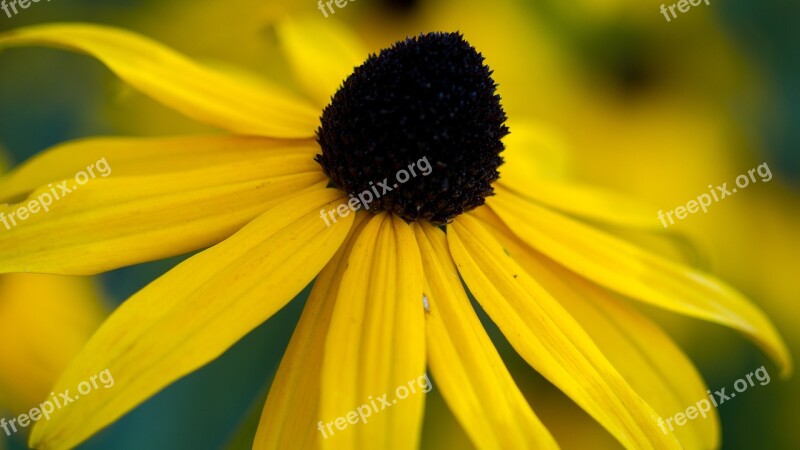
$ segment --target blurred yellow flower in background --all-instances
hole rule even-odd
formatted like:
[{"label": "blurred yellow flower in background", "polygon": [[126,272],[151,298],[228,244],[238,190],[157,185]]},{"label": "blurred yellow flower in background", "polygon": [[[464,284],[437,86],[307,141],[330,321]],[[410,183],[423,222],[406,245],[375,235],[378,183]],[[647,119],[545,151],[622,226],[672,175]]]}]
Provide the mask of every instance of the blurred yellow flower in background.
[{"label": "blurred yellow flower in background", "polygon": [[105,318],[106,312],[101,303],[99,290],[89,278],[28,274],[5,274],[0,277],[0,343],[0,389],[0,408],[18,415],[38,405],[48,397],[57,378]]}]

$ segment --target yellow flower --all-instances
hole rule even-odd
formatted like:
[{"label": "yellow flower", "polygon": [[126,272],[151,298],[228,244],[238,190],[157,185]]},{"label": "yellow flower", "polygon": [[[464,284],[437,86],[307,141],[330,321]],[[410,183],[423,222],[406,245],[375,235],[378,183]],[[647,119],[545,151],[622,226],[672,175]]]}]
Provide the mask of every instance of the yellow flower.
[{"label": "yellow flower", "polygon": [[[86,24],[54,24],[27,28],[0,35],[0,46],[51,45],[85,52],[101,60],[131,86],[198,121],[227,130],[229,135],[139,139],[105,138],[69,142],[46,152],[0,180],[0,199],[33,201],[93,161],[106,157],[114,175],[93,180],[0,235],[0,271],[89,274],[206,248],[135,294],[108,319],[58,381],[55,389],[66,389],[105,369],[115,374],[115,388],[95,392],[35,427],[30,444],[44,449],[75,446],[174,381],[210,362],[291,300],[316,277],[310,297],[269,393],[254,448],[415,448],[419,442],[425,396],[415,394],[344,430],[336,420],[430,371],[439,391],[476,448],[555,448],[557,444],[518,389],[478,319],[462,285],[462,280],[518,353],[628,448],[708,448],[720,445],[716,414],[664,433],[657,419],[675,414],[706,396],[706,386],[692,364],[664,332],[616,295],[742,331],[775,360],[784,376],[792,370],[789,353],[768,319],[744,297],[718,279],[646,251],[588,223],[658,229],[651,210],[608,193],[550,180],[539,151],[553,141],[531,124],[511,122],[500,178],[493,172],[504,118],[481,60],[446,33],[400,43],[356,69],[368,57],[356,38],[332,21],[318,20],[283,23],[276,29],[299,79],[315,103],[294,98],[275,85],[203,67],[148,39],[126,31]],[[427,149],[432,178],[421,176],[395,195],[375,199],[379,211],[331,214],[370,180],[381,181],[386,167],[405,168],[416,149]],[[447,85],[425,96],[408,94],[408,79],[422,92],[439,81],[423,76],[428,70],[445,72]],[[399,83],[397,89],[374,90],[376,80]],[[452,106],[452,114],[431,114],[434,104]],[[447,118],[474,121],[476,116],[488,119],[466,127]],[[386,98],[417,108],[396,111]],[[475,145],[451,148],[467,135]],[[326,188],[331,179],[347,189]],[[20,205],[0,208],[8,216]],[[435,126],[461,134],[444,135]]]},{"label": "yellow flower", "polygon": [[0,349],[0,411],[10,412],[16,415],[26,412],[48,398],[56,379],[101,323],[106,314],[99,303],[99,294],[90,279],[36,274],[6,274],[0,276],[0,342],[4,342]]}]

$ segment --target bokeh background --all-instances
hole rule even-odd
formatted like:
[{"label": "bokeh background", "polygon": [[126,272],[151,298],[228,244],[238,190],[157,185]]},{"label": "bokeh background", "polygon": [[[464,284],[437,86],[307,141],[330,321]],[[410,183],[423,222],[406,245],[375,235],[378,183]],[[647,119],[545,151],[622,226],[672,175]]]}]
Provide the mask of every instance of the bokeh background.
[{"label": "bokeh background", "polygon": [[[775,177],[712,205],[707,214],[693,215],[671,227],[669,236],[630,235],[632,239],[699,266],[729,281],[765,309],[789,343],[796,361],[800,360],[800,236],[800,30],[800,2],[785,0],[702,3],[668,23],[659,11],[661,2],[645,0],[492,0],[357,0],[328,18],[351,25],[374,52],[405,36],[422,32],[459,30],[488,58],[510,117],[536,120],[569,150],[563,164],[564,175],[583,182],[614,188],[649,202],[659,209],[669,210],[766,161]],[[26,48],[0,52],[0,147],[9,167],[58,142],[94,135],[165,135],[209,131],[123,86],[106,68],[89,58],[57,50]],[[247,449],[270,382],[305,300],[306,292],[212,364],[181,380],[81,446],[85,449]],[[286,14],[321,17],[314,0],[56,0],[36,3],[9,19],[0,11],[0,32],[29,24],[59,21],[85,21],[115,25],[141,32],[209,64],[245,67],[254,74],[293,84],[270,25]],[[119,270],[90,280],[27,281],[41,289],[25,289],[21,280],[0,277],[0,382],[0,417],[9,417],[21,407],[12,394],[47,390],[48,373],[53,377],[97,321],[141,287],[181,261],[181,257]],[[784,382],[773,376],[770,384],[753,389],[720,407],[724,449],[800,449],[800,376]],[[775,368],[739,335],[712,325],[649,310],[692,357],[712,389],[724,387],[765,363],[771,375]],[[537,411],[565,448],[619,448],[609,435],[518,358],[494,327],[485,320],[513,373]],[[423,439],[424,448],[470,448],[469,443],[435,389],[429,395]],[[26,433],[7,440],[0,432],[0,448],[25,448]],[[69,320],[70,312],[90,311],[92,320]],[[89,292],[91,300],[70,303],[75,292]],[[30,312],[24,321],[11,314],[24,306]]]}]

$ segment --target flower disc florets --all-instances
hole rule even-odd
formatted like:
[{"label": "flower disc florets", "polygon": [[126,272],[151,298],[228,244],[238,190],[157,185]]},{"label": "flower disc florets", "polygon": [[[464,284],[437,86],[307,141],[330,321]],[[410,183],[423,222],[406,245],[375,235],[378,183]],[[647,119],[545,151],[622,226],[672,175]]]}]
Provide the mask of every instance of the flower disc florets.
[{"label": "flower disc florets", "polygon": [[347,78],[323,111],[317,135],[322,152],[316,159],[333,182],[354,197],[369,190],[374,198],[368,206],[371,211],[389,210],[408,221],[423,219],[436,224],[447,223],[460,214],[484,204],[486,197],[493,194],[492,184],[498,177],[498,168],[503,162],[500,153],[504,148],[501,138],[508,134],[506,119],[490,70],[484,63],[484,58],[458,33],[430,33],[404,40],[370,57]]}]

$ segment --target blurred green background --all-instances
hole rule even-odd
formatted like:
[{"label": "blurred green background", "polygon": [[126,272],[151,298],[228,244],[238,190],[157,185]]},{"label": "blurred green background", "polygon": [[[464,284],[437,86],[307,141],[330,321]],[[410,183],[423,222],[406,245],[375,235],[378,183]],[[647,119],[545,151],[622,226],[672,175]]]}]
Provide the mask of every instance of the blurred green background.
[{"label": "blurred green background", "polygon": [[[668,23],[659,12],[660,2],[622,0],[559,2],[554,0],[473,0],[381,1],[357,0],[329,19],[349,23],[375,51],[406,36],[426,31],[459,29],[488,58],[510,116],[536,119],[562,137],[571,152],[569,171],[576,179],[617,188],[669,210],[765,161],[775,176],[771,183],[755,186],[673,227],[694,241],[694,261],[742,290],[765,310],[788,341],[796,361],[800,359],[799,266],[800,184],[800,2],[781,0],[764,3],[751,0],[702,4]],[[15,164],[58,142],[94,135],[162,135],[209,131],[126,88],[103,65],[83,56],[49,49],[27,48],[0,52],[0,143]],[[81,449],[201,449],[246,448],[264,397],[305,299],[305,293],[212,364],[172,386],[83,445]],[[58,21],[83,21],[110,24],[141,32],[205,62],[241,65],[263,75],[291,83],[269,24],[283,14],[318,15],[315,1],[58,0],[37,3],[10,19],[0,12],[0,32],[31,24]],[[724,448],[800,449],[800,387],[797,376],[785,383],[774,377],[771,383],[720,407]],[[658,318],[695,361],[712,389],[720,389],[765,363],[765,357],[738,336],[715,326],[648,311]],[[492,334],[538,414],[567,448],[616,448],[616,444],[590,419],[519,360],[495,328]],[[468,443],[434,388],[429,397],[423,443],[426,448],[468,448]],[[99,277],[112,307],[181,260],[173,259],[119,270]],[[12,448],[25,448],[22,434],[9,442]]]}]

